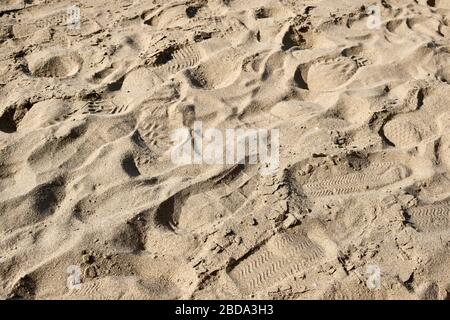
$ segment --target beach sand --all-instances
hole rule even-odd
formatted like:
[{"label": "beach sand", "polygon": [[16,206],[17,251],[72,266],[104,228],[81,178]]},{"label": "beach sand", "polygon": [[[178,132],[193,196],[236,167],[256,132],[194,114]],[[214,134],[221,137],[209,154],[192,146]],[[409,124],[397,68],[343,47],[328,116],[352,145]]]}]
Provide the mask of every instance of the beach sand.
[{"label": "beach sand", "polygon": [[[0,0],[0,298],[32,299],[450,299],[450,2],[446,0],[193,0],[189,1],[139,0],[34,1]],[[191,132],[195,123],[220,132],[233,129],[279,131],[279,167],[270,174],[262,174],[263,163],[173,163],[171,133],[184,128]]]}]

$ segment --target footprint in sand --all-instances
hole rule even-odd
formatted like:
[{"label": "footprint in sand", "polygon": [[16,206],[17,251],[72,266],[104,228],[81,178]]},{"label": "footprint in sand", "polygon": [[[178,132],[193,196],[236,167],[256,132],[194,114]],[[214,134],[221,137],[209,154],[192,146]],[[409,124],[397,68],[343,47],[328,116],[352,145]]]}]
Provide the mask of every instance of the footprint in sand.
[{"label": "footprint in sand", "polygon": [[385,125],[383,131],[384,131],[384,135],[391,143],[397,147],[408,148],[418,145],[420,142],[433,134],[433,128],[431,127],[431,123],[429,123],[417,114],[403,114],[396,117]]},{"label": "footprint in sand", "polygon": [[296,171],[297,175],[294,179],[296,183],[307,197],[316,198],[366,192],[373,191],[397,183],[411,175],[411,171],[409,167],[394,160],[390,161],[382,159],[378,159],[362,164],[368,160],[359,159],[355,165],[350,162],[335,160],[328,165],[320,165],[315,169],[310,163],[303,169]]},{"label": "footprint in sand", "polygon": [[415,228],[421,232],[434,232],[447,230],[448,231],[450,227],[450,205],[447,203],[440,204],[433,204],[419,207],[415,207],[408,210],[408,213],[410,217],[409,221]]},{"label": "footprint in sand", "polygon": [[66,78],[74,76],[78,73],[82,66],[83,60],[77,53],[63,50],[56,50],[54,51],[42,51],[31,55],[27,57],[28,65],[31,72],[35,77],[56,78]]},{"label": "footprint in sand", "polygon": [[232,84],[238,77],[242,71],[242,59],[236,49],[229,49],[220,52],[195,68],[187,69],[185,74],[192,86],[196,88],[209,90],[223,88]]},{"label": "footprint in sand", "polygon": [[308,88],[313,91],[331,91],[341,86],[351,79],[352,77],[357,71],[359,67],[358,62],[353,59],[345,57],[338,57],[340,58],[322,60],[312,65],[307,74],[307,80]]},{"label": "footprint in sand", "polygon": [[201,53],[196,46],[189,45],[191,46],[184,45],[179,47],[177,46],[173,46],[160,51],[154,55],[154,60],[153,64],[158,69],[155,71],[164,74],[173,74],[185,69],[189,67],[192,67],[198,64],[202,57]]},{"label": "footprint in sand", "polygon": [[199,185],[195,185],[180,192],[162,203],[156,212],[155,217],[155,223],[165,229],[178,232],[199,233],[236,212],[243,205],[253,192],[256,181],[242,173],[236,177],[232,176],[236,173],[229,173],[231,181],[218,184],[214,184],[213,181],[206,181]]},{"label": "footprint in sand", "polygon": [[241,292],[247,294],[255,293],[266,290],[289,277],[293,276],[314,267],[330,258],[335,254],[333,242],[320,230],[313,226],[313,228],[302,230],[298,228],[291,229],[286,232],[280,233],[274,236],[264,245],[258,250],[237,264],[228,274]]},{"label": "footprint in sand", "polygon": [[168,29],[186,26],[188,24],[197,16],[198,12],[202,7],[201,5],[191,4],[187,3],[179,3],[171,4],[155,9],[148,11],[146,11],[141,14],[141,18],[144,24],[161,29]]}]

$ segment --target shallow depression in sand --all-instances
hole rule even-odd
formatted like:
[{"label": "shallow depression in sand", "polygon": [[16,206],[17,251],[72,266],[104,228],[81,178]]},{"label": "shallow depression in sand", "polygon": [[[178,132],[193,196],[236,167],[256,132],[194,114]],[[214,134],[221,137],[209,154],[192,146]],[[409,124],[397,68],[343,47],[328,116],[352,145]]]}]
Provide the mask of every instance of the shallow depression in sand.
[{"label": "shallow depression in sand", "polygon": [[77,74],[81,68],[82,64],[82,59],[76,53],[70,52],[53,52],[55,53],[42,52],[31,56],[28,60],[30,70],[33,75],[37,77],[44,77],[48,78],[52,77],[57,78],[65,78],[73,76]]}]

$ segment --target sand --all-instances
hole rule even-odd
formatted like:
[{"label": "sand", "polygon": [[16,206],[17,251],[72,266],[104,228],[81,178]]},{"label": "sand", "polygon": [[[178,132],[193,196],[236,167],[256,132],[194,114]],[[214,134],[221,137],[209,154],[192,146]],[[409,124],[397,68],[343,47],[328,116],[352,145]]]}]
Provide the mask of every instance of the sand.
[{"label": "sand", "polygon": [[[193,0],[189,1],[139,0],[34,1],[6,0],[0,3],[0,298],[39,299],[450,299],[450,2],[446,0]],[[171,161],[172,132],[183,127],[191,130],[197,121],[206,129],[254,129],[279,130],[279,169],[270,174],[261,174],[262,163],[181,164]],[[81,21],[68,25],[68,6],[78,5]]]}]

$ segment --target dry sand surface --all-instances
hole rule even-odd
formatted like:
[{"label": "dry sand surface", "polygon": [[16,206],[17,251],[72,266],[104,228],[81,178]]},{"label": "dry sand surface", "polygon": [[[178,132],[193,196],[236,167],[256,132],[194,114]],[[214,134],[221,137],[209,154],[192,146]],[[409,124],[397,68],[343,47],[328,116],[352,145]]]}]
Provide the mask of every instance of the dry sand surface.
[{"label": "dry sand surface", "polygon": [[[450,0],[179,0],[90,0],[75,2],[62,0],[0,0],[0,298],[49,299],[217,299],[221,298],[318,299],[450,299]],[[272,175],[260,173],[261,164],[176,164],[170,157],[172,131],[189,127],[200,120],[204,128],[231,129],[280,129],[280,168]],[[67,7],[77,4],[81,11],[79,26],[67,24]],[[367,10],[373,4],[379,9],[380,24],[370,24],[376,14]]]}]

